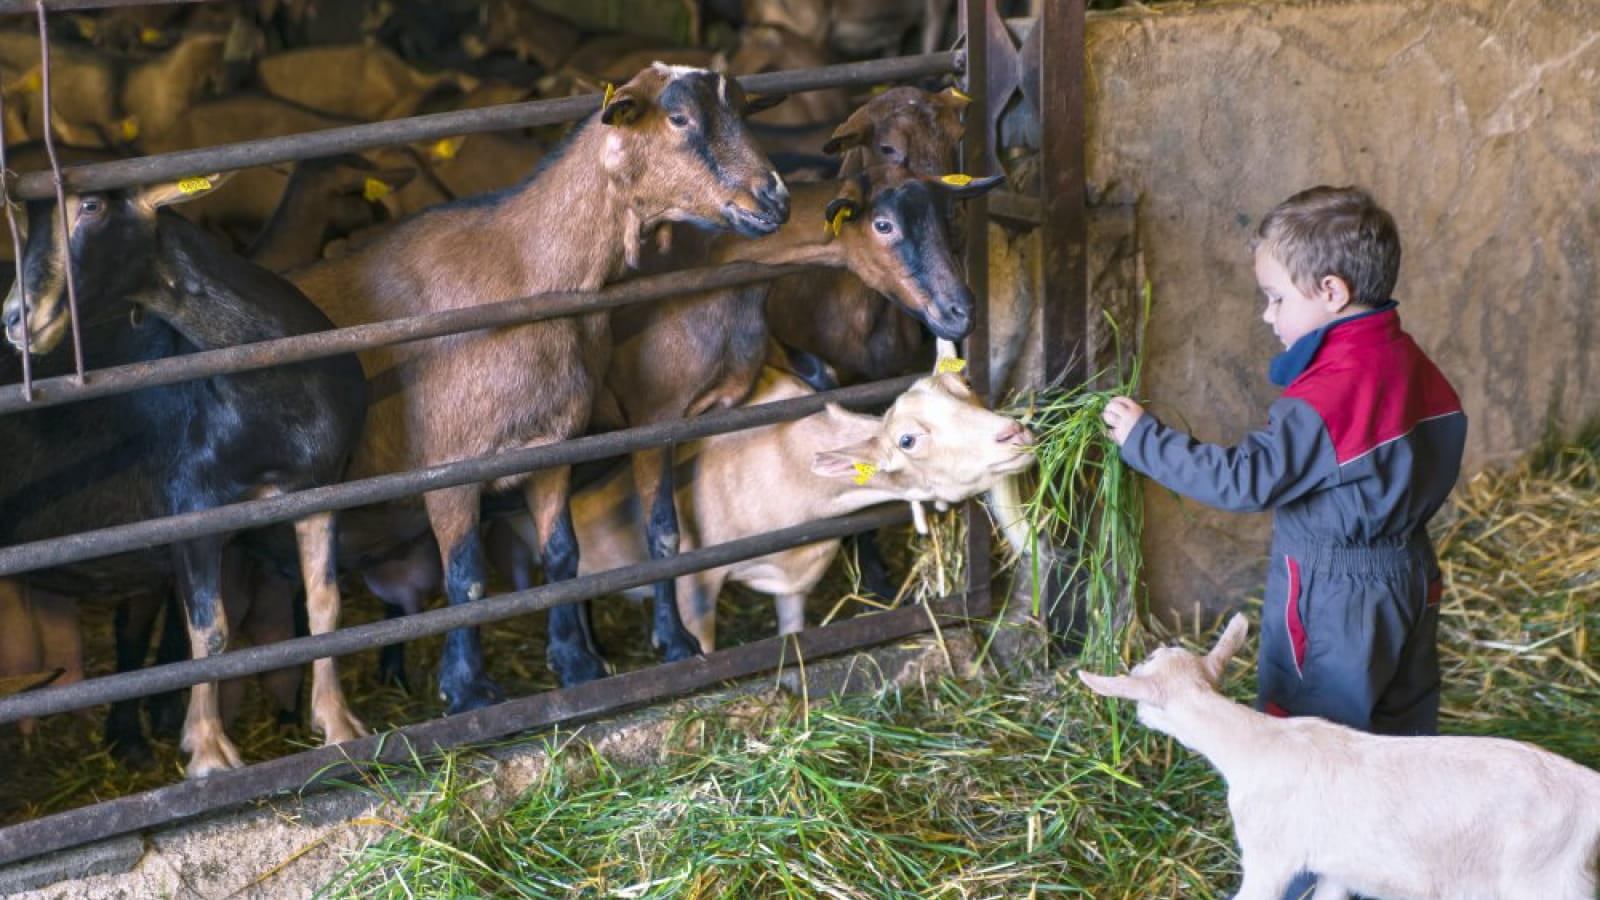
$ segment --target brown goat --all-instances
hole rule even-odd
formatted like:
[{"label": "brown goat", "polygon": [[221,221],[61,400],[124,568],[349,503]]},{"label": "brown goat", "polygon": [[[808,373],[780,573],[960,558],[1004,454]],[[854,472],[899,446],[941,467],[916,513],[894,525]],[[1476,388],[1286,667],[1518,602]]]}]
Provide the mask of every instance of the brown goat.
[{"label": "brown goat", "polygon": [[[468,306],[549,291],[595,290],[638,260],[641,231],[665,222],[683,221],[753,236],[773,232],[788,216],[787,189],[751,140],[739,116],[745,101],[736,83],[708,71],[658,65],[645,69],[609,96],[599,114],[583,122],[523,186],[439,207],[406,220],[348,255],[290,273],[294,280],[341,326]],[[374,401],[350,473],[358,477],[556,442],[584,433],[611,348],[608,318],[599,312],[373,350],[362,356]],[[477,529],[482,483],[430,491],[423,500],[439,548],[451,605],[482,596],[487,578]],[[492,489],[521,488],[534,518],[551,581],[574,577],[578,552],[569,510],[569,469],[558,467],[496,482]],[[562,685],[603,677],[606,667],[593,643],[584,603],[551,610],[548,658]],[[451,632],[440,668],[440,689],[452,713],[493,702],[499,691],[485,675],[477,630]],[[656,604],[655,636],[667,659],[683,659],[699,652],[675,609]]]},{"label": "brown goat", "polygon": [[[833,367],[841,384],[885,378],[922,367],[926,350],[922,330],[917,320],[897,313],[890,301],[847,271],[786,277],[773,283],[769,297],[767,315],[772,335],[785,344],[812,353]],[[880,163],[898,163],[919,176],[951,172],[962,131],[960,118],[967,99],[952,91],[932,93],[913,87],[897,87],[879,94],[857,109],[834,133],[823,151],[842,155],[841,171],[846,173]]]}]

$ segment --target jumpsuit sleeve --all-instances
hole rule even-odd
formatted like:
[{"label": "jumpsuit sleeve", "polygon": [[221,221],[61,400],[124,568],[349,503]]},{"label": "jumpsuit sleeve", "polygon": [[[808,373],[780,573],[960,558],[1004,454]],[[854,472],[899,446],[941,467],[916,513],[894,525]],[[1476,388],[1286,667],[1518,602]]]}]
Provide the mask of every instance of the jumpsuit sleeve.
[{"label": "jumpsuit sleeve", "polygon": [[1321,417],[1303,399],[1281,398],[1271,405],[1267,427],[1247,434],[1236,446],[1228,447],[1204,443],[1179,430],[1164,425],[1147,413],[1138,420],[1121,448],[1121,456],[1130,466],[1171,490],[1211,506],[1229,511],[1252,512],[1278,507],[1338,480],[1339,468],[1333,445]]}]

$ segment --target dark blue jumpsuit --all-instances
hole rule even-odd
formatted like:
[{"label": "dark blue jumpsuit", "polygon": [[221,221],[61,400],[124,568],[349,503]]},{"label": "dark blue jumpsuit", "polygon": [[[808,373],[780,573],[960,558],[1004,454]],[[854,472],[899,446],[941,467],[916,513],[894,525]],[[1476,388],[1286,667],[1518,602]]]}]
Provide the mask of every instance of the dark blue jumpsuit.
[{"label": "dark blue jumpsuit", "polygon": [[1340,320],[1304,337],[1273,362],[1274,381],[1287,387],[1269,409],[1269,424],[1231,447],[1204,444],[1145,415],[1135,425],[1122,448],[1122,459],[1163,486],[1208,505],[1232,511],[1274,510],[1273,535],[1262,615],[1257,707],[1275,715],[1314,715],[1377,734],[1433,734],[1437,728],[1440,677],[1436,638],[1441,584],[1438,563],[1425,528],[1458,479],[1467,422],[1456,392],[1400,325],[1393,302],[1368,313]]}]

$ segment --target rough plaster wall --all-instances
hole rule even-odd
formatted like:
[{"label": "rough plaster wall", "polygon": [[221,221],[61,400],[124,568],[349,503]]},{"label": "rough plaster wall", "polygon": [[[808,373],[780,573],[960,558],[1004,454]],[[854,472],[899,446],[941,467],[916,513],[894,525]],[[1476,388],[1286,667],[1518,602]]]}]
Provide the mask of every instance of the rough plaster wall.
[{"label": "rough plaster wall", "polygon": [[[1600,220],[1595,173],[1600,171],[1600,5],[1590,0],[1360,0],[1355,2],[1218,4],[1091,18],[1087,29],[1089,88],[1088,178],[1092,186],[1130,188],[1140,197],[1141,242],[1155,291],[1145,390],[1152,412],[1208,441],[1230,443],[1260,424],[1276,391],[1264,377],[1269,358],[1281,349],[1261,320],[1246,241],[1261,215],[1287,195],[1316,183],[1362,184],[1397,217],[1405,250],[1397,294],[1405,324],[1462,394],[1470,423],[1465,473],[1513,461],[1539,440],[1551,415],[1565,431],[1600,412],[1591,355]],[[1146,558],[1156,605],[1186,614],[1198,604],[1215,611],[1260,591],[1269,526],[1267,516],[1219,513],[1156,489],[1149,491]]]}]

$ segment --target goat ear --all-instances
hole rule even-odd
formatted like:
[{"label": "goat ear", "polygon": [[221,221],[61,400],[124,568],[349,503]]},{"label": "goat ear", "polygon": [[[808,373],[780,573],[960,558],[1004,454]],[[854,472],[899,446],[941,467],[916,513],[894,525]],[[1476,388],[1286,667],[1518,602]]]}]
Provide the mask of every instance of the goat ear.
[{"label": "goat ear", "polygon": [[1214,682],[1219,680],[1227,662],[1242,648],[1248,634],[1248,621],[1243,613],[1235,613],[1218,642],[1205,657],[1205,663],[1209,674]]},{"label": "goat ear", "polygon": [[977,177],[960,174],[949,174],[937,176],[924,176],[923,180],[930,185],[954,197],[965,199],[981,195],[995,188],[1005,180],[1005,175]]},{"label": "goat ear", "polygon": [[1160,696],[1159,690],[1151,679],[1135,676],[1107,676],[1095,674],[1081,669],[1076,671],[1080,679],[1094,692],[1103,696],[1132,700],[1141,703],[1149,702],[1159,706]]},{"label": "goat ear", "polygon": [[849,149],[862,145],[872,130],[871,113],[864,105],[855,110],[842,124],[837,127],[829,139],[822,147],[822,153],[830,155],[837,155]]},{"label": "goat ear", "polygon": [[932,99],[935,104],[953,110],[958,113],[964,110],[971,101],[970,96],[952,86],[933,95]]},{"label": "goat ear", "polygon": [[811,469],[814,473],[827,478],[851,478],[859,484],[866,484],[877,471],[878,467],[874,460],[878,457],[875,439],[869,439],[836,450],[819,452],[814,455]]},{"label": "goat ear", "polygon": [[614,88],[608,84],[602,105],[601,122],[607,125],[631,125],[642,116],[644,105],[634,92],[631,85],[625,85],[621,88]]},{"label": "goat ear", "polygon": [[825,218],[828,227],[836,236],[839,232],[842,223],[852,220],[860,214],[860,204],[853,197],[839,196],[830,201],[825,210]]},{"label": "goat ear", "polygon": [[135,197],[137,202],[151,209],[184,202],[210,194],[231,177],[232,172],[193,176],[174,181],[151,184],[137,190]]},{"label": "goat ear", "polygon": [[838,155],[848,150],[862,145],[864,138],[864,133],[854,131],[848,132],[843,131],[846,126],[841,126],[822,147],[822,153],[829,155]]},{"label": "goat ear", "polygon": [[752,94],[747,96],[742,112],[743,116],[748,117],[774,107],[788,99],[789,94]]}]

